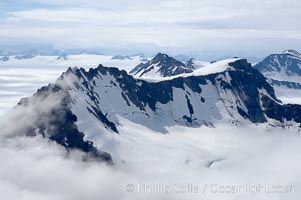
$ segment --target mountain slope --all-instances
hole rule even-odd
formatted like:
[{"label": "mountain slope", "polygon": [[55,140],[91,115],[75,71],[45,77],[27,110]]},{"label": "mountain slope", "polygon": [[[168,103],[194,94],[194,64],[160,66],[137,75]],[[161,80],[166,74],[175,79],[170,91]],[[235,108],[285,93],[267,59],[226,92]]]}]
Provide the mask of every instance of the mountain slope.
[{"label": "mountain slope", "polygon": [[183,63],[173,58],[168,56],[169,55],[159,53],[150,61],[146,63],[142,63],[137,66],[132,70],[130,72],[133,76],[138,77],[149,77],[153,78],[164,77],[173,76],[185,73],[190,73],[193,71]]}]

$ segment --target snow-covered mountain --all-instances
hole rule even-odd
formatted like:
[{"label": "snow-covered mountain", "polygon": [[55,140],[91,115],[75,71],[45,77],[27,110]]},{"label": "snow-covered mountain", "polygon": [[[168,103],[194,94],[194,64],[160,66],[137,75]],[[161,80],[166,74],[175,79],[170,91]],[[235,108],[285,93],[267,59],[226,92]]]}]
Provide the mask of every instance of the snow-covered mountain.
[{"label": "snow-covered mountain", "polygon": [[267,57],[262,61],[255,65],[254,67],[263,73],[271,73],[276,72],[280,73],[284,75],[293,76],[301,76],[301,54],[299,53],[295,50],[287,50],[280,54],[272,54]]},{"label": "snow-covered mountain", "polygon": [[262,61],[255,65],[254,68],[258,69],[262,73],[268,78],[268,82],[273,86],[277,94],[282,99],[288,102],[295,102],[300,103],[301,101],[295,101],[293,96],[297,97],[301,97],[301,54],[294,50],[287,50],[282,53],[278,54],[272,54],[267,57]]},{"label": "snow-covered mountain", "polygon": [[237,126],[245,124],[266,124],[266,126],[278,126],[284,128],[299,128],[301,120],[301,105],[286,105],[277,100],[273,89],[266,80],[264,76],[255,69],[245,59],[233,59],[212,64],[209,69],[204,68],[172,78],[156,82],[150,82],[135,78],[122,69],[101,66],[87,71],[82,68],[70,68],[59,78],[55,84],[51,84],[38,90],[34,96],[30,98],[22,99],[11,115],[18,120],[18,125],[12,130],[5,130],[6,125],[2,127],[4,133],[9,131],[13,134],[33,135],[40,134],[68,148],[73,148],[81,150],[101,160],[112,162],[110,155],[100,150],[103,146],[94,146],[93,142],[97,144],[106,144],[110,134],[117,134],[127,125],[126,121],[136,124],[161,133],[167,133],[166,127],[176,126],[193,127],[207,126],[212,127],[219,123],[225,123]]},{"label": "snow-covered mountain", "polygon": [[188,67],[183,63],[171,57],[166,54],[158,53],[153,59],[146,63],[142,63],[137,66],[132,70],[130,72],[133,76],[138,77],[142,77],[146,78],[147,77],[152,78],[156,78],[173,76],[185,73],[191,73],[192,69]]}]

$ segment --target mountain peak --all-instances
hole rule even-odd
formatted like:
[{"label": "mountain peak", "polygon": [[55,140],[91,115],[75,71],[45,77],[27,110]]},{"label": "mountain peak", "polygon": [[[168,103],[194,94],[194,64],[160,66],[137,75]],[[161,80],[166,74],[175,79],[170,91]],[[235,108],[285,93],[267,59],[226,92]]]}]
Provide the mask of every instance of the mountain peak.
[{"label": "mountain peak", "polygon": [[164,77],[173,76],[185,73],[190,73],[193,71],[189,68],[183,63],[163,53],[158,53],[152,60],[144,64],[142,63],[135,67],[130,73],[137,77],[145,77],[160,78]]},{"label": "mountain peak", "polygon": [[163,62],[163,61],[172,59],[176,60],[175,59],[171,57],[166,54],[162,53],[158,53],[151,61],[153,63]]}]

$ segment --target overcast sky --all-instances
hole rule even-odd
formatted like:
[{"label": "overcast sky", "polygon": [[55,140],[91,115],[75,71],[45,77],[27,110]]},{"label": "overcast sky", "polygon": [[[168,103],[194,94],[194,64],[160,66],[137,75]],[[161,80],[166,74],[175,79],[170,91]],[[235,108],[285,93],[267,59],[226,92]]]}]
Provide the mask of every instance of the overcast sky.
[{"label": "overcast sky", "polygon": [[264,56],[268,53],[281,52],[286,49],[293,49],[300,50],[301,42],[301,0],[295,0],[206,0],[116,0],[105,1],[96,0],[0,0],[0,44],[4,49],[9,47],[14,48],[26,47],[30,48],[37,45],[52,46],[65,49],[97,49],[105,53],[120,53],[124,54],[138,52],[152,53],[160,51],[175,54],[186,54],[204,56],[208,54],[248,56]]}]

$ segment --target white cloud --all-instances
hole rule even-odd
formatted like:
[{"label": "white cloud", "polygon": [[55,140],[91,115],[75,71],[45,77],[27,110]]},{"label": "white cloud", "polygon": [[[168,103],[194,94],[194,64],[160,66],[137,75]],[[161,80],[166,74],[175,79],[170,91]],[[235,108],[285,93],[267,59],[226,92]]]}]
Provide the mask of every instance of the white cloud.
[{"label": "white cloud", "polygon": [[[301,43],[301,26],[298,20],[301,16],[299,10],[301,2],[295,0],[285,1],[280,0],[272,1],[253,1],[247,0],[238,2],[233,0],[223,1],[170,0],[160,1],[108,1],[102,2],[91,0],[83,2],[78,0],[74,1],[56,1],[49,2],[59,7],[24,10],[8,12],[8,17],[2,18],[0,26],[1,30],[2,44],[17,43],[44,43],[62,47],[100,47],[123,50],[127,46],[142,44],[142,46],[152,43],[160,48],[179,52],[180,47],[185,52],[205,50],[241,51],[247,49],[253,49],[262,52],[262,41],[269,43],[266,48],[270,51],[277,51],[289,48],[298,48]],[[236,40],[239,45],[228,44],[230,40]],[[41,0],[28,0],[28,2],[35,2],[46,3]],[[136,51],[143,51],[142,48]]]},{"label": "white cloud", "polygon": [[16,199],[31,200],[35,199],[39,200],[50,199],[60,200],[93,199],[101,198],[108,199],[117,199],[121,193],[114,193],[114,187],[119,188],[123,187],[123,183],[119,179],[127,176],[103,164],[89,162],[91,163],[85,163],[81,161],[81,153],[77,152],[73,152],[69,154],[61,147],[53,143],[41,138],[30,138],[18,137],[20,138],[6,139],[1,138],[0,156],[2,165],[0,167],[0,195],[1,199]]},{"label": "white cloud", "polygon": [[[0,199],[45,200],[79,200],[84,199],[89,200],[108,199],[112,200],[123,199],[198,199],[201,195],[202,199],[269,199],[273,200],[288,199],[296,199],[300,193],[300,155],[295,152],[300,152],[300,136],[293,134],[287,134],[277,131],[266,133],[264,127],[245,127],[241,129],[228,127],[208,128],[204,127],[198,129],[178,127],[170,127],[171,134],[165,135],[153,132],[145,128],[135,129],[137,125],[133,127],[127,126],[128,131],[114,137],[116,141],[114,148],[118,154],[113,156],[125,159],[123,164],[115,158],[116,165],[111,167],[98,163],[81,161],[82,155],[79,151],[69,154],[60,146],[39,137],[30,138],[26,137],[5,138],[0,136]],[[200,194],[189,193],[183,194],[171,193],[166,195],[161,193],[154,194],[144,193],[127,193],[126,188],[127,184],[164,184],[168,185],[181,184],[193,184],[201,187],[208,183],[208,190]],[[231,194],[215,194],[209,191],[210,184],[229,185],[236,185],[257,184],[272,186],[276,185],[291,186],[295,187],[295,193],[272,194],[261,192],[255,195],[248,192],[243,192]],[[210,168],[205,167],[206,163],[216,159],[222,159]]]}]

